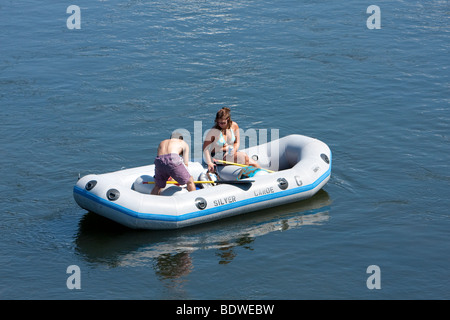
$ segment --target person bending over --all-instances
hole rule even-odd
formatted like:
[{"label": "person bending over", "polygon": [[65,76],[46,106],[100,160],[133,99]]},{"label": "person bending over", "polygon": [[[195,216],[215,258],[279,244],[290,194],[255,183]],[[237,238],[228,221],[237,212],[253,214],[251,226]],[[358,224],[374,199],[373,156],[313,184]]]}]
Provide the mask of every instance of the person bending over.
[{"label": "person bending over", "polygon": [[159,195],[162,188],[166,186],[167,180],[171,177],[181,185],[186,184],[188,191],[192,191],[196,190],[193,178],[187,170],[189,155],[189,147],[180,134],[174,133],[170,139],[163,140],[158,147],[157,156],[154,162],[155,166],[155,173],[154,177],[155,181],[155,185],[151,193],[154,195]]}]

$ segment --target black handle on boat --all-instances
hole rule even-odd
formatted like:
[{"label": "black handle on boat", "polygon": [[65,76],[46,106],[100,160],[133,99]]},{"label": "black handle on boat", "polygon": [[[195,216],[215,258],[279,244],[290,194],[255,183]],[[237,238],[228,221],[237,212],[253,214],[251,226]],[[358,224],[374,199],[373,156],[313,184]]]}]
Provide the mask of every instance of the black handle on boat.
[{"label": "black handle on boat", "polygon": [[[247,184],[252,183],[256,180],[220,180],[214,181],[210,180],[212,181],[194,181],[195,184],[206,183],[225,184]],[[176,181],[172,180],[168,181],[165,183],[172,184],[180,184]],[[155,184],[155,182],[153,181],[144,181],[143,184]]]},{"label": "black handle on boat", "polygon": [[220,184],[250,184],[254,182],[256,180],[217,180],[219,181],[215,181],[215,183]]}]

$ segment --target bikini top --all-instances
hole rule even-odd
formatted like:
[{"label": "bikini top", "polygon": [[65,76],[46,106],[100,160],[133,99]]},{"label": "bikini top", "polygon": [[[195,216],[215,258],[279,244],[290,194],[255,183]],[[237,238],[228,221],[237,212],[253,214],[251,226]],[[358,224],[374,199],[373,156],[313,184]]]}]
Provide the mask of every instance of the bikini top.
[{"label": "bikini top", "polygon": [[[223,146],[228,143],[227,142],[221,131],[220,134],[220,136],[217,142],[218,145],[221,146]],[[231,144],[233,144],[235,141],[236,139],[233,130],[229,130],[231,131],[231,138],[229,142]]]}]

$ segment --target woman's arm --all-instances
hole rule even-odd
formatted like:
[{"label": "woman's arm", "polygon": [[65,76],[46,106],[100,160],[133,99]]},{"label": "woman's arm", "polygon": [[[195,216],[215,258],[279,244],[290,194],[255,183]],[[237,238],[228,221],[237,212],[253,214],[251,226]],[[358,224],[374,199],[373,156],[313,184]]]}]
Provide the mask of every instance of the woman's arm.
[{"label": "woman's arm", "polygon": [[203,144],[203,156],[205,161],[208,166],[208,171],[214,172],[214,165],[211,158],[211,150],[212,144],[215,139],[215,137],[213,134],[213,130],[210,130],[207,135]]},{"label": "woman's arm", "polygon": [[235,136],[234,149],[234,150],[232,151],[237,152],[240,146],[240,132],[239,127],[237,123],[233,121],[231,128],[233,131]]}]

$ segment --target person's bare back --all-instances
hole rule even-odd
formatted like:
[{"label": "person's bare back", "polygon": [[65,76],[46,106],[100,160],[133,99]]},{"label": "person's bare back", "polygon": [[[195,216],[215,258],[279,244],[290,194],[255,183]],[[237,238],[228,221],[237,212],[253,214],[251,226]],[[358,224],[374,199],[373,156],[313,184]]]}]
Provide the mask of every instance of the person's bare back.
[{"label": "person's bare back", "polygon": [[163,140],[159,145],[158,147],[157,154],[159,156],[172,153],[179,154],[179,155],[183,154],[183,158],[185,165],[188,165],[189,149],[189,148],[188,144],[184,141],[180,139],[166,139],[168,140]]},{"label": "person's bare back", "polygon": [[[150,194],[156,195],[160,194],[160,190],[166,186],[167,179],[171,176],[181,182],[186,181],[188,191],[195,191],[196,188],[192,177],[187,169],[189,158],[189,145],[181,138],[173,138],[162,141],[159,145],[157,151],[157,156],[155,160],[155,185]],[[182,155],[185,166],[182,165],[178,156],[172,156],[172,154]]]}]

